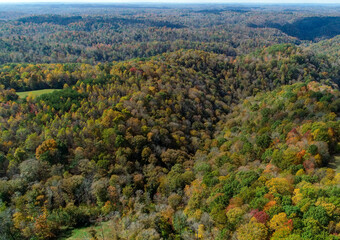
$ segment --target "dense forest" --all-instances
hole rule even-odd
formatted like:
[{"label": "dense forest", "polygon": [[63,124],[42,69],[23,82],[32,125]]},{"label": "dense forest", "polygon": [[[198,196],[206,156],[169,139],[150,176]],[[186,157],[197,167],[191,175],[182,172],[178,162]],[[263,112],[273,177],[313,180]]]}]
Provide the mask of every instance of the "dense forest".
[{"label": "dense forest", "polygon": [[263,25],[249,24],[249,26],[256,27],[270,27],[279,29],[283,32],[291,36],[297,37],[298,39],[305,40],[313,40],[325,38],[331,38],[336,36],[340,34],[340,17],[307,17],[305,18],[299,19],[292,23],[287,23],[283,25],[276,23],[271,22],[267,22]]},{"label": "dense forest", "polygon": [[[32,5],[5,5],[0,17],[0,240],[80,239],[77,231],[85,232],[81,239],[133,239],[137,240],[160,239],[311,240],[340,240],[340,82],[339,39],[336,25],[340,15],[340,7],[288,6],[178,5]],[[300,29],[309,30],[306,36]]]}]

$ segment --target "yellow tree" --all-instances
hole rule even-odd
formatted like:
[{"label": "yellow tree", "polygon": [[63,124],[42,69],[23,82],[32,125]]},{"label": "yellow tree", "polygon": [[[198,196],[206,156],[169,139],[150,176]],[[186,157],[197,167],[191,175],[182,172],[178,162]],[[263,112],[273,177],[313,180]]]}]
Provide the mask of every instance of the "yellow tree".
[{"label": "yellow tree", "polygon": [[237,239],[240,240],[263,240],[267,238],[268,232],[268,231],[265,225],[261,223],[255,221],[251,221],[247,224],[241,225],[237,230]]}]

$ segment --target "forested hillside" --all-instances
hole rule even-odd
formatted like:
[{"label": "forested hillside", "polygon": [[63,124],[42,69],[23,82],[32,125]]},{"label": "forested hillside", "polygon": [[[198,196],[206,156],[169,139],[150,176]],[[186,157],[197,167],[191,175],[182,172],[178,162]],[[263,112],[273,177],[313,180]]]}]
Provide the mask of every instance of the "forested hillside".
[{"label": "forested hillside", "polygon": [[[274,29],[252,28],[249,23],[258,24],[278,16],[277,20],[283,24],[290,15],[295,18],[310,17],[311,10],[296,8],[296,12],[282,7],[250,8],[224,6],[206,7],[202,6],[157,8],[97,7],[84,5],[79,12],[71,13],[70,9],[59,15],[43,15],[32,5],[25,14],[17,9],[16,18],[8,17],[0,25],[0,182],[0,239],[75,239],[72,232],[85,227],[90,239],[211,239],[264,240],[268,239],[313,240],[335,240],[340,238],[340,170],[338,163],[340,152],[340,66],[337,60],[338,52],[337,37],[316,43],[301,41]],[[330,10],[320,8],[314,12],[324,16]],[[98,14],[99,9],[105,9],[105,14]]]},{"label": "forested hillside", "polygon": [[[293,12],[281,7],[274,8],[270,6],[266,8],[250,7],[205,6],[193,5],[177,7],[173,5],[156,7],[148,6],[123,7],[123,6],[112,7],[98,5],[96,8],[84,5],[83,8],[72,6],[68,9],[58,5],[53,10],[45,6],[30,5],[25,7],[16,7],[14,13],[11,7],[7,10],[9,14],[4,17],[5,21],[0,24],[0,64],[11,62],[42,63],[73,63],[77,62],[94,64],[100,62],[107,62],[149,57],[182,49],[196,49],[233,56],[252,52],[255,48],[282,43],[301,43],[294,34],[287,33],[284,29],[276,30],[277,26],[290,26],[288,21],[306,19],[303,29],[309,29],[308,33],[317,35],[319,30],[313,21],[308,21],[312,11],[306,7]],[[329,14],[329,9],[313,8],[317,16]],[[270,24],[268,29],[258,28],[251,28],[255,25]],[[298,23],[286,29],[292,32]],[[10,15],[18,16],[13,19]],[[38,11],[41,7],[44,11]]]},{"label": "forested hillside", "polygon": [[263,25],[258,25],[252,24],[249,26],[258,27],[271,27],[279,29],[288,35],[293,36],[299,39],[304,40],[314,40],[331,38],[340,34],[340,17],[308,17],[304,18],[298,19],[292,23],[286,23],[283,25],[273,22],[267,22]]},{"label": "forested hillside", "polygon": [[318,42],[318,43],[311,44],[309,47],[312,51],[320,55],[324,55],[331,60],[332,64],[337,65],[339,65],[340,63],[340,37],[339,35],[331,39]]}]

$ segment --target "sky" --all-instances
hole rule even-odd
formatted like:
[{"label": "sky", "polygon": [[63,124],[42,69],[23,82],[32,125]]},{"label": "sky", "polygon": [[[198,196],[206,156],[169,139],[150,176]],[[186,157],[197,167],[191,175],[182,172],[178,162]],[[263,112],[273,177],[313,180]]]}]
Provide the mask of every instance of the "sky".
[{"label": "sky", "polygon": [[52,3],[53,2],[78,3],[135,3],[143,3],[147,2],[164,3],[273,3],[277,4],[298,3],[302,3],[325,4],[336,4],[334,3],[340,4],[340,0],[96,0],[40,0],[0,0],[0,3],[27,3],[44,2],[44,3],[48,2]]}]

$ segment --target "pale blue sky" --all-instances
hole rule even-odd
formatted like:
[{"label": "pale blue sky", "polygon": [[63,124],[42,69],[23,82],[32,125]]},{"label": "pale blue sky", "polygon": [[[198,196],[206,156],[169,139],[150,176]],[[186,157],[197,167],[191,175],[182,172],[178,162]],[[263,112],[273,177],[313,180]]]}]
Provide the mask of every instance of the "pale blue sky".
[{"label": "pale blue sky", "polygon": [[276,3],[274,4],[283,3],[305,3],[324,4],[329,3],[336,4],[334,3],[340,4],[340,0],[96,0],[42,0],[0,0],[0,3],[21,3],[44,2],[56,2],[79,3],[84,2],[89,3],[87,2],[96,3],[141,3],[146,2],[167,3]]}]

